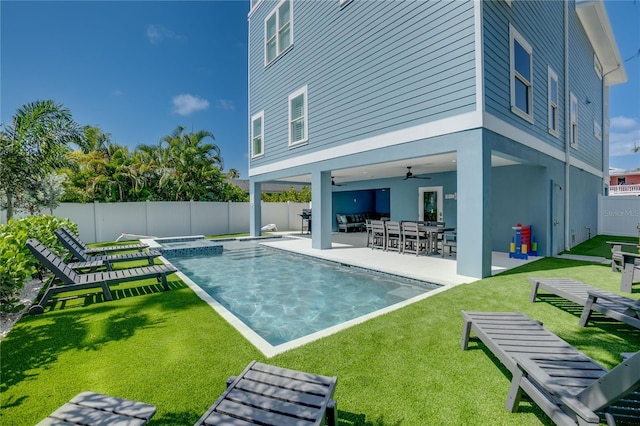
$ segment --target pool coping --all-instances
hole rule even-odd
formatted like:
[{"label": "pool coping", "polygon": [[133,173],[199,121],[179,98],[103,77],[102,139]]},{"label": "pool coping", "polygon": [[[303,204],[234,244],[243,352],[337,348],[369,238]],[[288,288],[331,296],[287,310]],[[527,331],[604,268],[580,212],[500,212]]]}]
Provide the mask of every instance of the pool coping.
[{"label": "pool coping", "polygon": [[[350,320],[301,337],[279,345],[272,345],[207,293],[197,284],[178,269],[176,273],[184,283],[206,303],[211,307],[267,358],[271,358],[277,355],[339,332],[372,319],[400,309],[447,290],[456,285],[445,285],[398,275],[350,264],[321,258],[302,253],[295,253],[301,256],[314,258],[322,261],[360,270],[369,271],[379,274],[414,282],[440,286],[422,294]],[[228,241],[264,240],[278,238],[283,236],[267,236],[265,237],[238,237],[212,240],[221,242]],[[289,251],[268,245],[264,245],[272,249],[288,252]],[[161,258],[164,263],[171,263],[170,259]]]}]

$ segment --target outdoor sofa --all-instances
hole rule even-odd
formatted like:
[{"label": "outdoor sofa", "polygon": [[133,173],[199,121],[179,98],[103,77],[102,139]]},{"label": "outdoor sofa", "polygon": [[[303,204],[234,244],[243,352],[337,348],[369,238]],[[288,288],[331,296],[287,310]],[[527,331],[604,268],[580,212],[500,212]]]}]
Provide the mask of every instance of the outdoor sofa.
[{"label": "outdoor sofa", "polygon": [[378,213],[368,212],[366,213],[358,213],[346,214],[340,213],[336,214],[336,220],[338,224],[338,232],[342,231],[346,232],[353,231],[365,231],[365,225],[367,220],[380,220],[382,217],[382,215]]}]

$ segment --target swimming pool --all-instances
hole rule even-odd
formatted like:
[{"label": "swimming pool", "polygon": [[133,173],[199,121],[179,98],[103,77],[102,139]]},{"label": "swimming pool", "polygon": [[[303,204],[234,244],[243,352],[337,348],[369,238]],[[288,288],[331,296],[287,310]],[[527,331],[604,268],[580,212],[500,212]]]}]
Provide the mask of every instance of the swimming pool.
[{"label": "swimming pool", "polygon": [[272,346],[277,346],[355,319],[424,294],[441,286],[425,282],[410,280],[339,264],[263,246],[254,241],[224,241],[222,254],[172,258],[171,263],[200,288]]}]

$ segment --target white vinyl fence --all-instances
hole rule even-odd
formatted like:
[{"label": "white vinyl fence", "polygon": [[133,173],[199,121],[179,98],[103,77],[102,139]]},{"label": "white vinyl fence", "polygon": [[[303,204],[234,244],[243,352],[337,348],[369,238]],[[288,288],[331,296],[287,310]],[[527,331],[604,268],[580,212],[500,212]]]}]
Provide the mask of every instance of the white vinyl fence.
[{"label": "white vinyl fence", "polygon": [[[187,235],[213,235],[249,232],[250,203],[212,202],[133,202],[131,203],[94,203],[86,204],[66,203],[61,205],[53,212],[55,216],[68,218],[77,224],[81,238],[88,242],[111,241],[126,233],[164,237]],[[637,236],[640,231],[640,196],[598,196],[598,235]],[[262,202],[262,225],[275,224],[278,230],[301,230],[301,219],[299,215],[304,208],[310,208],[309,203],[266,203]],[[6,223],[6,212],[0,209],[0,223]]]},{"label": "white vinyl fence", "polygon": [[599,196],[598,203],[598,235],[638,236],[640,232],[640,196]]},{"label": "white vinyl fence", "polygon": [[[67,218],[78,224],[78,229],[81,239],[87,242],[113,241],[124,233],[164,237],[191,235],[216,235],[250,232],[250,203],[214,202],[192,202],[141,202],[119,203],[63,203],[52,212],[54,216]],[[299,215],[304,208],[309,208],[309,203],[263,203],[261,213],[262,225],[275,224],[278,230],[301,230],[301,219]],[[6,211],[0,211],[0,223],[6,223]],[[24,216],[17,213],[16,217]]]}]

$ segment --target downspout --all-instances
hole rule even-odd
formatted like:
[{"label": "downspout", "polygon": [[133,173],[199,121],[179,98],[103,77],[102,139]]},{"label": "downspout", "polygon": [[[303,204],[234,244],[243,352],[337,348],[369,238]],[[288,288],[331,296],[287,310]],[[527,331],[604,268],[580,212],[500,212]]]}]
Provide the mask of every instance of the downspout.
[{"label": "downspout", "polygon": [[564,186],[565,190],[564,195],[564,208],[565,216],[564,220],[565,234],[565,250],[570,250],[570,228],[569,224],[570,218],[570,210],[569,206],[570,198],[569,196],[570,192],[569,180],[570,172],[570,154],[571,132],[570,98],[569,81],[569,1],[564,1],[564,80],[565,88],[564,92],[565,116],[565,177]]}]

